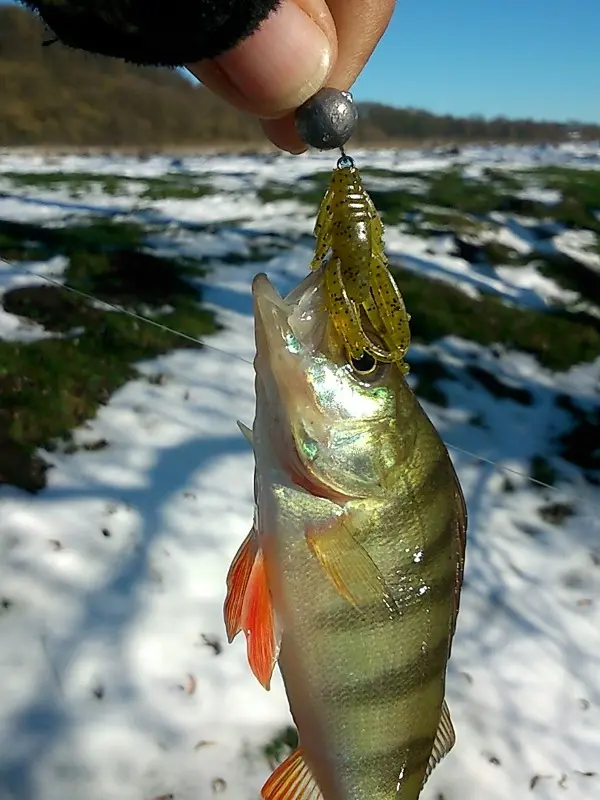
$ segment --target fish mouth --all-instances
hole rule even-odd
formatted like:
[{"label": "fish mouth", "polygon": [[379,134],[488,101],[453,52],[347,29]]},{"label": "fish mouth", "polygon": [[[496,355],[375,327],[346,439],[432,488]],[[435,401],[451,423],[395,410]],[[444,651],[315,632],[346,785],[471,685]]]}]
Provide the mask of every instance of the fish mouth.
[{"label": "fish mouth", "polygon": [[252,289],[254,304],[256,349],[255,366],[257,381],[271,406],[271,423],[267,434],[282,467],[295,485],[310,495],[329,499],[342,505],[349,498],[322,481],[301,458],[296,438],[299,420],[313,405],[308,389],[305,372],[308,355],[305,342],[298,340],[304,331],[294,315],[301,307],[307,291],[312,292],[318,284],[319,276],[314,273],[310,275],[284,299],[280,295],[264,273],[259,273],[253,280]]},{"label": "fish mouth", "polygon": [[285,344],[286,340],[291,333],[289,319],[293,306],[284,300],[264,273],[260,273],[255,276],[252,285],[252,291],[254,303],[255,331],[257,358],[264,354],[272,354],[277,347]]},{"label": "fish mouth", "polygon": [[306,355],[315,351],[322,342],[327,322],[327,317],[321,295],[322,270],[316,270],[308,274],[284,299],[278,292],[264,273],[256,274],[252,284],[252,291],[254,303],[255,331],[257,358],[264,356],[270,359],[274,368],[277,361],[284,359],[284,355],[297,355],[302,351]]},{"label": "fish mouth", "polygon": [[303,388],[296,354],[291,354],[286,346],[289,336],[292,332],[289,320],[294,306],[284,300],[264,273],[258,273],[253,280],[252,289],[254,303],[256,354],[254,361],[257,383],[270,406],[271,424],[267,433],[281,466],[294,483],[305,488],[307,483],[304,469],[300,460],[293,432],[292,416],[294,407],[294,396],[301,396]]}]

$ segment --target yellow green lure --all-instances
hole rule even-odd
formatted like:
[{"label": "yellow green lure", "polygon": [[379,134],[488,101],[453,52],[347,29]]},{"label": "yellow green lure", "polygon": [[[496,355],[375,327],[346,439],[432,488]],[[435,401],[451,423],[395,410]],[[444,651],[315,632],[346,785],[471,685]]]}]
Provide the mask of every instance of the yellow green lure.
[{"label": "yellow green lure", "polygon": [[316,241],[315,256],[310,266],[313,271],[323,267],[326,302],[332,323],[344,341],[352,358],[360,358],[365,351],[380,361],[396,362],[406,371],[403,360],[410,343],[409,317],[400,292],[389,270],[384,250],[384,231],[382,222],[372,200],[364,188],[359,172],[351,158],[343,154],[333,172],[330,184],[321,203],[314,230]]}]

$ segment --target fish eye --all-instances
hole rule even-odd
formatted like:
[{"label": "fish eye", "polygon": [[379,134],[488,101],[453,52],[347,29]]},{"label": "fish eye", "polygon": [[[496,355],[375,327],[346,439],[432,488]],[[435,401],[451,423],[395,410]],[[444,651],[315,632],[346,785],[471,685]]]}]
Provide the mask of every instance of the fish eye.
[{"label": "fish eye", "polygon": [[350,361],[352,368],[357,375],[364,377],[372,375],[377,370],[378,362],[368,351],[364,351],[358,358],[350,357]]}]

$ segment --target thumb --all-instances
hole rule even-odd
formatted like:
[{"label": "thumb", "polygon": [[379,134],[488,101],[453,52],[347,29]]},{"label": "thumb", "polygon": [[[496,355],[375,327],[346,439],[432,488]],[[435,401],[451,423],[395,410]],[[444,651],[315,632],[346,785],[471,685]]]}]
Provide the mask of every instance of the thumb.
[{"label": "thumb", "polygon": [[266,19],[255,33],[228,52],[216,58],[187,65],[188,69],[207,87],[241,110],[265,118],[277,118],[298,107],[323,86],[335,62],[337,55],[337,42],[334,24],[325,0],[283,0],[275,12]]}]

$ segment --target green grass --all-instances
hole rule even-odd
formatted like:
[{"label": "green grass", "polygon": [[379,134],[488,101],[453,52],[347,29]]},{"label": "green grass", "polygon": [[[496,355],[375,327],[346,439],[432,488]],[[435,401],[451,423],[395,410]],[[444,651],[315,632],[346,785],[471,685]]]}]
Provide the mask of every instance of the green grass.
[{"label": "green grass", "polygon": [[66,189],[71,195],[89,193],[96,185],[106,194],[113,196],[123,194],[130,179],[122,176],[87,173],[23,173],[3,173],[0,177],[7,180],[16,188],[35,188],[42,191]]},{"label": "green grass", "polygon": [[371,190],[370,195],[382,219],[385,224],[395,224],[404,220],[407,215],[419,208],[423,201],[422,197],[405,190]]},{"label": "green grass", "polygon": [[[27,343],[0,342],[0,480],[32,492],[42,488],[45,482],[43,463],[35,454],[36,448],[55,446],[56,440],[68,436],[71,430],[95,415],[99,406],[107,402],[113,392],[136,375],[135,362],[151,358],[176,348],[195,347],[193,343],[120,313],[100,310],[84,299],[52,286],[29,286],[8,291],[2,299],[5,310],[42,324],[48,329],[68,336]],[[202,271],[169,259],[160,258],[140,251],[143,244],[142,231],[135,226],[104,222],[58,229],[27,226],[27,238],[54,253],[64,253],[70,260],[64,277],[67,283],[100,299],[144,313],[169,305],[173,310],[154,317],[161,323],[190,336],[203,339],[217,328],[213,315],[201,307],[199,290],[186,281],[186,275],[198,276]],[[18,238],[14,226],[11,235]]]},{"label": "green grass", "polygon": [[261,202],[265,204],[285,200],[298,200],[298,193],[293,188],[281,185],[271,184],[257,189],[256,193]]},{"label": "green grass", "polygon": [[368,181],[368,178],[372,177],[376,178],[403,179],[417,178],[422,179],[425,174],[419,171],[398,171],[388,168],[382,168],[368,166],[364,167],[360,167],[360,173],[362,177]]},{"label": "green grass", "polygon": [[272,770],[287,757],[298,745],[298,734],[295,727],[288,726],[276,734],[263,748],[262,753]]},{"label": "green grass", "polygon": [[90,219],[80,224],[64,227],[44,227],[34,224],[0,220],[0,257],[9,258],[7,251],[18,253],[19,248],[28,253],[35,252],[38,258],[47,257],[59,253],[69,256],[81,252],[103,252],[123,248],[134,248],[140,245],[146,233],[143,227],[134,223],[116,223],[103,217]]},{"label": "green grass", "polygon": [[437,386],[437,381],[442,380],[456,380],[456,376],[448,370],[441,362],[430,359],[422,359],[412,362],[409,357],[410,373],[417,378],[415,392],[420,399],[425,400],[441,407],[448,407],[448,401],[447,395]]},{"label": "green grass", "polygon": [[146,185],[146,189],[140,195],[141,199],[150,200],[177,199],[185,200],[198,199],[213,193],[212,187],[200,182],[196,176],[173,174],[160,177],[142,180]]},{"label": "green grass", "polygon": [[[424,224],[438,224],[460,233],[473,226],[474,219],[483,219],[494,211],[530,217],[543,221],[554,219],[569,228],[579,228],[600,232],[600,223],[593,213],[600,208],[600,171],[553,168],[542,168],[518,172],[506,172],[496,169],[485,170],[481,179],[465,177],[457,167],[438,172],[396,172],[392,170],[366,167],[360,170],[368,188],[370,177],[396,178],[400,180],[412,177],[423,181],[427,187],[424,194],[402,188],[369,190],[385,224],[408,222],[408,214],[418,211]],[[317,209],[332,173],[328,170],[303,177],[293,185],[286,186],[271,184],[257,191],[264,202],[283,199],[299,199]],[[555,205],[516,196],[520,190],[531,185],[560,190],[563,198]],[[450,222],[441,215],[435,220],[435,214],[423,210],[431,206],[451,212],[455,218]]]},{"label": "green grass", "polygon": [[457,235],[477,235],[485,229],[490,229],[489,225],[467,214],[447,209],[426,206],[411,213],[405,223],[410,232],[415,235],[428,236],[436,234],[444,234],[453,233]]},{"label": "green grass", "polygon": [[485,168],[482,172],[483,179],[486,183],[490,183],[504,193],[517,192],[524,187],[522,179],[519,175],[509,171],[504,171],[500,169],[489,168]]},{"label": "green grass", "polygon": [[531,310],[509,305],[493,295],[483,295],[477,300],[448,284],[421,276],[407,270],[391,266],[411,318],[412,340],[428,344],[450,334],[485,345],[502,344],[509,348],[532,354],[544,366],[557,371],[567,370],[574,364],[589,362],[600,356],[600,331],[593,323],[581,320],[561,311],[552,313]]},{"label": "green grass", "polygon": [[556,219],[552,207],[552,206],[537,200],[515,196],[507,193],[500,201],[498,207],[499,211],[509,214],[524,217],[532,217],[541,220]]},{"label": "green grass", "polygon": [[173,173],[158,177],[145,178],[87,173],[10,173],[2,173],[1,178],[10,182],[17,189],[29,188],[43,191],[54,190],[66,190],[72,196],[80,197],[91,192],[95,186],[105,194],[115,196],[126,194],[130,185],[144,186],[140,194],[141,199],[150,201],[170,198],[183,199],[197,199],[212,193],[212,188],[201,182],[193,175]]},{"label": "green grass", "polygon": [[580,228],[600,232],[600,222],[593,212],[600,210],[600,171],[596,170],[555,167],[541,167],[527,173],[547,188],[559,190],[562,194],[561,202],[552,207],[552,218],[570,228]]},{"label": "green grass", "polygon": [[458,170],[450,170],[433,174],[426,196],[426,202],[432,205],[447,207],[459,212],[477,215],[487,214],[498,209],[502,196],[492,183],[464,178]]}]

